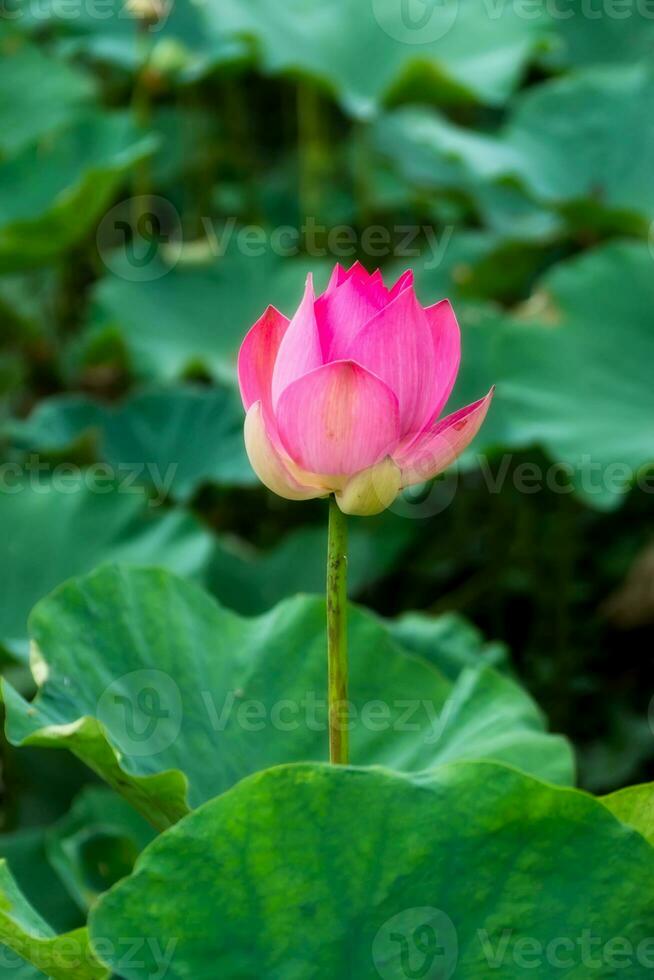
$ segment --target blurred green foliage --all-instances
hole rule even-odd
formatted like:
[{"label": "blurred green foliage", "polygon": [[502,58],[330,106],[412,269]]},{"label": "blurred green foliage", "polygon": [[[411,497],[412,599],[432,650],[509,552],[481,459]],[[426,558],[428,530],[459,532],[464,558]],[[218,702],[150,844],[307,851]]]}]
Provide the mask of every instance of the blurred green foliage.
[{"label": "blurred green foliage", "polygon": [[[0,555],[0,650],[15,687],[33,693],[25,666],[28,612],[52,587],[107,560],[156,564],[199,581],[240,614],[259,614],[296,591],[321,591],[325,549],[323,505],[281,502],[257,486],[244,455],[234,362],[241,338],[269,302],[291,314],[310,269],[322,287],[334,261],[361,261],[395,276],[412,266],[423,302],[451,296],[463,328],[463,365],[452,408],[498,387],[486,426],[457,470],[373,520],[352,521],[351,592],[388,618],[417,608],[426,614],[389,625],[402,645],[424,655],[434,629],[447,652],[440,668],[452,684],[463,666],[518,674],[552,721],[576,742],[582,785],[607,791],[654,773],[654,736],[648,716],[652,674],[648,659],[654,619],[651,494],[654,489],[654,68],[654,22],[636,2],[619,18],[607,4],[592,18],[585,3],[571,0],[560,17],[553,5],[445,0],[424,24],[402,21],[396,0],[229,0],[117,3],[7,0],[0,26]],[[37,749],[26,763],[5,743],[2,768],[7,800],[4,854],[48,850],[78,906],[113,878],[82,867],[97,835],[112,837],[117,868],[142,838],[113,811],[98,830],[98,801],[86,795],[54,839],[30,828],[63,816],[86,777],[71,765],[63,797],[53,803],[29,768],[46,765]],[[483,644],[461,615],[502,646]]]}]

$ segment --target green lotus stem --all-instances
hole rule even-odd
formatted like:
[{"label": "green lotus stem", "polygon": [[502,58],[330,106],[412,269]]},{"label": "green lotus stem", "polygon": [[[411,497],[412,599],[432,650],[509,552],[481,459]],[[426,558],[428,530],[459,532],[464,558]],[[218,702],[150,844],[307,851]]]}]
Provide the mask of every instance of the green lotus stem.
[{"label": "green lotus stem", "polygon": [[328,660],[328,707],[330,762],[334,764],[347,764],[349,759],[347,618],[347,530],[346,519],[332,495],[329,504],[328,547],[327,570],[327,638]]}]

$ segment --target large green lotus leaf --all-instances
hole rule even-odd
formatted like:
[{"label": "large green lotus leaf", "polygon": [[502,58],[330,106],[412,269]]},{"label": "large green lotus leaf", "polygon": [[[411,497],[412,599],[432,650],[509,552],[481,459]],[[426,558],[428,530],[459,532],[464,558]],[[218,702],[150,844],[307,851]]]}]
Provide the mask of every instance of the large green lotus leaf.
[{"label": "large green lotus leaf", "polygon": [[[72,120],[82,107],[89,103],[94,93],[93,81],[78,69],[74,69],[60,60],[48,56],[34,46],[15,39],[5,38],[0,43],[0,155],[10,155]],[[45,77],[48,81],[47,85],[42,83]]]},{"label": "large green lotus leaf", "polygon": [[92,439],[94,458],[108,462],[113,468],[132,466],[140,484],[150,485],[165,477],[168,491],[176,498],[186,500],[205,482],[229,486],[250,486],[258,482],[247,459],[243,436],[244,413],[240,399],[234,389],[223,387],[205,388],[189,386],[138,392],[120,403],[109,406],[79,395],[60,396],[41,402],[26,421],[12,423],[7,429],[15,444],[31,451],[62,452],[81,439]]},{"label": "large green lotus leaf", "polygon": [[530,90],[520,99],[508,125],[504,139],[522,157],[518,175],[539,199],[557,204],[585,205],[587,209],[616,215],[637,216],[643,219],[642,228],[645,232],[654,214],[654,192],[650,178],[654,162],[654,132],[641,122],[648,117],[654,97],[654,73],[648,65],[589,70],[551,81]]},{"label": "large green lotus leaf", "polygon": [[[142,855],[132,876],[104,895],[90,916],[92,941],[109,945],[115,936],[146,935],[153,941],[140,966],[120,970],[126,980],[142,980],[162,967],[162,951],[169,953],[167,977],[211,980],[218,964],[224,976],[267,980],[354,977],[358,980],[411,977],[518,980],[528,971],[540,978],[558,976],[556,963],[571,980],[619,976],[641,980],[652,953],[651,938],[654,919],[650,894],[654,851],[641,837],[614,818],[601,803],[578,791],[551,787],[501,765],[467,763],[440,768],[424,785],[385,771],[310,765],[280,767],[249,778],[163,834]],[[106,960],[117,969],[117,955]]]},{"label": "large green lotus leaf", "polygon": [[153,837],[153,829],[119,796],[102,786],[87,786],[76,798],[69,812],[48,831],[45,840],[46,857],[79,907],[85,912],[105,890],[130,872],[137,856]]},{"label": "large green lotus leaf", "polygon": [[[453,303],[460,324],[468,330],[497,317],[505,311],[496,304],[513,304],[517,295],[524,296],[525,286],[542,273],[543,255],[539,242],[527,243],[529,236],[523,227],[519,232],[519,239],[502,227],[484,231],[459,229],[448,217],[436,216],[434,225],[425,236],[412,242],[413,252],[384,266],[385,281],[394,282],[398,276],[409,268],[413,271],[417,293],[422,303],[427,306],[446,296]],[[476,353],[471,345],[484,344],[483,335],[464,339],[463,358],[469,362]],[[497,188],[506,193],[507,218],[510,210],[509,203],[514,187],[508,184],[487,185],[492,196]],[[519,226],[520,214],[516,214],[515,233]],[[480,397],[478,389],[473,395],[473,399]]]},{"label": "large green lotus leaf", "polygon": [[466,194],[490,231],[504,238],[520,241],[537,241],[553,237],[560,231],[561,219],[527,194],[526,190],[510,178],[520,172],[521,156],[511,145],[496,136],[457,126],[433,109],[414,106],[399,109],[380,117],[373,128],[372,137],[376,152],[392,162],[398,173],[413,186],[430,191],[436,189]]},{"label": "large green lotus leaf", "polygon": [[326,5],[317,0],[290,0],[282,7],[273,0],[228,0],[215,9],[216,22],[226,35],[251,37],[264,70],[274,74],[282,72],[308,75],[328,87],[351,114],[362,117],[372,115],[387,96],[434,91],[501,105],[516,88],[542,34],[543,20],[521,17],[512,4],[492,11],[480,0],[459,4],[452,0],[437,4],[410,3],[400,4],[394,0],[372,0],[367,4],[354,0],[339,0]]},{"label": "large green lotus leaf", "polygon": [[654,214],[654,194],[649,177],[654,163],[654,137],[647,126],[642,126],[654,98],[654,73],[644,65],[634,67],[590,70],[532,87],[518,99],[507,126],[498,133],[486,134],[456,126],[429,108],[401,109],[378,121],[374,139],[379,150],[393,161],[403,176],[419,186],[464,189],[476,200],[491,227],[501,231],[505,218],[514,220],[513,237],[528,239],[558,232],[559,220],[542,212],[545,205],[567,212],[570,220],[595,221],[645,233]]},{"label": "large green lotus leaf", "polygon": [[[7,715],[7,734],[12,743],[68,748],[125,796],[155,825],[162,828],[255,770],[286,761],[321,760],[327,756],[325,606],[320,598],[296,597],[257,619],[245,619],[223,608],[199,588],[162,570],[107,566],[67,584],[37,605],[29,621],[34,644],[33,671],[41,692],[31,706],[6,683],[3,689]],[[565,740],[545,734],[542,715],[524,691],[489,668],[465,670],[455,685],[431,665],[396,646],[381,621],[353,607],[350,624],[352,725],[351,734],[353,759],[364,764],[377,763],[408,771],[429,769],[444,760],[481,757],[505,760],[553,780],[566,782],[572,779],[570,750]]]},{"label": "large green lotus leaf", "polygon": [[[263,612],[284,598],[298,592],[323,594],[325,589],[326,549],[326,533],[323,526],[306,526],[288,532],[278,545],[267,551],[259,551],[237,539],[221,538],[214,551],[207,575],[208,586],[221,602],[238,612],[249,615]],[[380,517],[352,523],[348,538],[348,593],[355,597],[393,570],[402,554],[420,533],[415,523],[386,513]]]},{"label": "large green lotus leaf", "polygon": [[87,115],[70,126],[51,134],[45,143],[30,146],[0,164],[0,273],[46,264],[54,260],[86,234],[111,199],[123,178],[137,162],[156,148],[155,138],[137,131],[128,114],[116,113]]},{"label": "large green lotus leaf", "polygon": [[291,317],[301,298],[307,273],[312,270],[316,275],[316,289],[325,286],[329,272],[325,261],[281,258],[266,247],[262,255],[251,255],[239,248],[237,228],[226,232],[226,253],[210,264],[201,266],[181,265],[171,269],[161,268],[161,275],[148,281],[134,281],[129,265],[122,275],[120,269],[101,280],[94,294],[95,303],[87,343],[91,344],[107,331],[118,333],[127,349],[133,370],[142,377],[170,380],[198,367],[218,378],[234,384],[236,376],[236,357],[244,335],[270,303]]},{"label": "large green lotus leaf", "polygon": [[86,928],[63,934],[58,936],[29,903],[14,880],[4,859],[0,863],[0,940],[7,946],[53,980],[102,980],[108,976],[108,972],[95,957],[91,949]]},{"label": "large green lotus leaf", "polygon": [[603,797],[602,802],[619,820],[639,831],[650,844],[654,847],[654,784],[642,784],[623,789]]},{"label": "large green lotus leaf", "polygon": [[87,485],[85,477],[61,473],[59,486],[41,477],[31,486],[28,477],[17,492],[0,493],[0,538],[3,543],[4,576],[0,602],[0,638],[4,646],[16,654],[24,653],[27,646],[27,616],[36,602],[67,578],[89,570],[101,562],[111,560],[158,563],[182,574],[202,575],[212,552],[212,537],[189,515],[181,511],[162,512],[160,508],[150,507],[143,491],[132,486],[131,492],[126,488],[127,476],[115,486],[105,479],[94,487]]}]

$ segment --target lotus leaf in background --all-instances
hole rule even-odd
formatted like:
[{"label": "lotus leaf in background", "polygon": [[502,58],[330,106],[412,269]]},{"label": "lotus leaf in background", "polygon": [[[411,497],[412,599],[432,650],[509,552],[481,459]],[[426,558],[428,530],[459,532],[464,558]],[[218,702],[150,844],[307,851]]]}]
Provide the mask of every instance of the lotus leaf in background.
[{"label": "lotus leaf in background", "polygon": [[250,38],[266,74],[299,73],[325,85],[351,115],[363,118],[373,115],[385,101],[418,90],[447,99],[472,100],[499,106],[513,93],[544,35],[545,18],[522,18],[510,4],[492,12],[481,0],[462,4],[449,0],[432,8],[426,27],[402,20],[400,6],[393,0],[373,0],[369,4],[352,0],[338,0],[327,7],[318,0],[292,0],[281,10],[274,0],[228,0],[215,10],[216,21],[227,36]]},{"label": "lotus leaf in background", "polygon": [[61,474],[61,485],[42,479],[32,487],[27,478],[22,485],[0,495],[0,537],[11,565],[11,574],[5,577],[0,602],[0,639],[4,648],[16,656],[25,656],[27,649],[27,617],[33,605],[56,586],[69,577],[89,570],[101,562],[113,559],[129,562],[152,561],[192,576],[202,576],[209,560],[212,548],[212,537],[192,516],[181,510],[162,512],[161,508],[149,506],[146,494],[138,487],[122,494],[111,478],[96,481],[95,489],[86,482],[84,475]]},{"label": "lotus leaf in background", "polygon": [[[432,109],[415,107],[398,110],[378,122],[374,138],[380,151],[394,161],[402,174],[421,188],[449,187],[465,190],[484,207],[494,206],[488,189],[517,183],[524,195],[533,200],[526,229],[514,226],[515,239],[530,238],[536,207],[548,207],[564,215],[572,231],[577,227],[607,228],[646,236],[654,214],[654,198],[649,177],[654,161],[654,138],[649,127],[640,124],[654,97],[654,72],[645,65],[586,70],[532,87],[515,99],[505,127],[496,134],[459,127]],[[562,227],[553,223],[549,228],[550,236],[563,231]]]},{"label": "lotus leaf in background", "polygon": [[60,396],[41,402],[27,420],[6,425],[5,430],[15,449],[29,453],[74,455],[76,444],[94,459],[110,464],[114,472],[133,470],[136,484],[148,486],[158,493],[158,482],[165,479],[167,495],[182,501],[189,500],[206,482],[229,487],[251,486],[257,483],[245,454],[242,432],[243,408],[233,388],[221,387],[206,388],[189,385],[138,391],[120,403],[106,404],[78,395]]},{"label": "lotus leaf in background", "polygon": [[[37,46],[24,42],[18,37],[0,37],[0,154],[10,156],[37,141],[44,147],[44,138],[63,126],[70,124],[93,99],[95,88],[94,80],[82,71],[42,52]],[[46,76],[48,85],[41,84]]]},{"label": "lotus leaf in background", "polygon": [[51,135],[44,147],[31,145],[9,159],[0,162],[0,272],[11,272],[54,262],[91,230],[134,165],[152,153],[156,146],[155,138],[138,130],[127,114],[95,112]]},{"label": "lotus leaf in background", "polygon": [[[327,89],[353,118],[366,118],[378,111],[385,101],[410,97],[419,90],[431,98],[501,105],[513,94],[548,33],[547,16],[523,18],[509,4],[493,12],[480,0],[463,5],[451,0],[437,7],[426,25],[405,23],[395,0],[377,0],[365,5],[353,0],[338,0],[326,8],[316,0],[293,0],[281,10],[270,0],[231,0],[227,3],[198,5],[186,0],[177,1],[150,30],[139,36],[138,22],[118,0],[108,7],[105,3],[86,4],[79,17],[58,18],[56,3],[40,4],[38,18],[22,0],[16,0],[27,32],[48,25],[57,36],[57,51],[64,57],[79,56],[130,71],[138,70],[147,58],[154,67],[183,85],[218,71],[253,66],[266,75],[300,76]],[[359,57],[363,45],[369,57]]]},{"label": "lotus leaf in background", "polygon": [[42,0],[36,8],[25,0],[13,0],[20,13],[20,24],[24,31],[38,33],[46,26],[54,36],[56,50],[60,58],[85,60],[124,71],[137,72],[148,62],[177,81],[190,81],[220,66],[245,60],[247,52],[244,43],[220,36],[207,12],[208,5],[195,4],[190,0],[179,0],[165,8],[157,8],[165,15],[146,32],[137,14],[120,0],[90,0],[66,15],[55,0]]},{"label": "lotus leaf in background", "polygon": [[[226,227],[223,245],[228,251],[219,258],[212,258],[210,249],[203,265],[178,264],[173,269],[161,264],[161,275],[146,282],[133,280],[133,269],[125,257],[115,270],[97,283],[84,345],[90,350],[106,334],[117,334],[126,348],[132,370],[140,378],[169,381],[192,371],[200,370],[220,380],[236,385],[236,358],[243,335],[269,301],[281,310],[294,308],[300,299],[307,272],[317,267],[319,281],[326,280],[328,273],[326,266],[320,276],[321,264],[303,259],[283,259],[266,247],[261,255],[254,256],[243,252],[234,236],[238,234],[239,227]],[[219,228],[219,248],[222,233]]]},{"label": "lotus leaf in background", "polygon": [[[245,615],[260,614],[290,595],[298,593],[323,594],[325,582],[326,546],[324,530],[321,526],[302,526],[285,534],[279,543],[267,550],[258,549],[236,537],[223,536],[217,541],[207,573],[208,589],[226,606]],[[348,576],[350,596],[356,597],[392,572],[407,550],[420,536],[419,522],[399,518],[387,513],[378,517],[354,523],[349,534]]]},{"label": "lotus leaf in background", "polygon": [[[101,786],[87,786],[76,798],[69,812],[46,833],[45,848],[48,861],[81,911],[85,913],[105,890],[130,872],[138,855],[154,836],[152,829],[120,796]],[[13,863],[9,860],[10,870],[14,873]],[[31,899],[38,906],[38,900]]]}]

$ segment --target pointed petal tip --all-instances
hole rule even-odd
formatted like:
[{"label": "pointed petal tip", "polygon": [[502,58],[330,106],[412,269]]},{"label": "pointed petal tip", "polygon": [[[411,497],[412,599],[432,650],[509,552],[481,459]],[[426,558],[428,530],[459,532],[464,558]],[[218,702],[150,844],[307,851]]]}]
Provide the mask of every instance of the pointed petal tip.
[{"label": "pointed petal tip", "polygon": [[401,275],[389,291],[389,299],[393,299],[406,288],[413,288],[414,284],[414,274],[412,269],[408,269]]},{"label": "pointed petal tip", "polygon": [[424,433],[414,441],[404,450],[393,458],[402,471],[402,484],[403,488],[432,479],[449,467],[471,443],[479,431],[485,419],[495,390],[494,385],[486,396],[440,420],[432,429]]},{"label": "pointed petal tip", "polygon": [[288,327],[280,344],[272,375],[271,386],[272,405],[275,410],[282,392],[290,383],[323,363],[323,356],[315,312],[315,295],[313,289],[313,278],[310,272],[307,276],[305,289],[302,299]]}]

